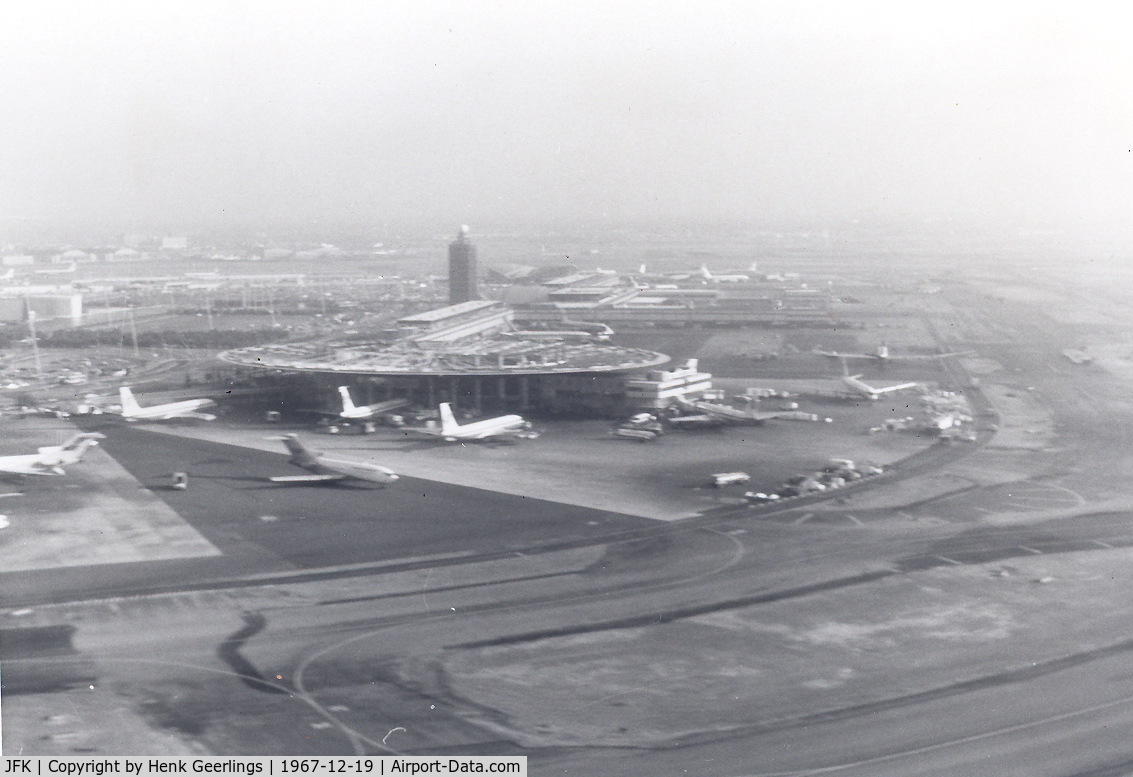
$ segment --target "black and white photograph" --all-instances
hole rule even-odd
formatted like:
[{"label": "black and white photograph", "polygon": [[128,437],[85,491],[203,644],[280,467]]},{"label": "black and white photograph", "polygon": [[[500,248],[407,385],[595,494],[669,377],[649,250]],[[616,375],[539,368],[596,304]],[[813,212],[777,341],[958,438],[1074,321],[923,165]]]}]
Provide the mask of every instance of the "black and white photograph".
[{"label": "black and white photograph", "polygon": [[0,7],[0,743],[4,757],[525,758],[529,775],[755,777],[1104,777],[1133,774],[1133,14],[1118,5],[668,2],[202,0],[197,2],[19,0]]}]

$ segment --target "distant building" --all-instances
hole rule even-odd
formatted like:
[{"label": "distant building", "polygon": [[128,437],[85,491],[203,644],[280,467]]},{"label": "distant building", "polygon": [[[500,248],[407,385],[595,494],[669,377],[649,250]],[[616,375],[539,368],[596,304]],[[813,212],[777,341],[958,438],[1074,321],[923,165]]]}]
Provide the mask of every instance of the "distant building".
[{"label": "distant building", "polygon": [[18,296],[13,295],[0,297],[0,322],[14,323],[27,322],[30,313],[34,313],[38,321],[56,321],[69,320],[73,326],[82,322],[82,294],[53,294],[25,291],[29,287],[21,287],[22,293]]},{"label": "distant building", "polygon": [[449,244],[449,303],[453,305],[479,299],[477,279],[477,259],[476,248],[468,239],[468,226],[462,226],[456,240]]}]

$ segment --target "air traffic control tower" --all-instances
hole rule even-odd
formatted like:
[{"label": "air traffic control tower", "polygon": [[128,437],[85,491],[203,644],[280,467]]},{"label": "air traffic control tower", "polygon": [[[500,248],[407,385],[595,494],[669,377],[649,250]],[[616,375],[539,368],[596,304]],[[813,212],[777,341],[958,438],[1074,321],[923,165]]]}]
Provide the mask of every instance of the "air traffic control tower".
[{"label": "air traffic control tower", "polygon": [[449,258],[449,304],[454,305],[479,299],[477,283],[477,262],[476,247],[468,239],[469,228],[463,224],[455,241],[449,244],[448,254]]}]

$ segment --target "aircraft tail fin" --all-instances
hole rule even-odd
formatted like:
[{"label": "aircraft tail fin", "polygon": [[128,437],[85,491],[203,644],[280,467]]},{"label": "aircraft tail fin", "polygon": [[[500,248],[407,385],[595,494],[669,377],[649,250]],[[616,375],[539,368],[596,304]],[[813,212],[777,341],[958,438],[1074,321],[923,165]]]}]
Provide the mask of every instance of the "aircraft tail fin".
[{"label": "aircraft tail fin", "polygon": [[89,449],[98,445],[98,440],[88,437],[86,437],[78,442],[78,444],[74,447],[73,452],[76,462],[81,460],[82,458]]},{"label": "aircraft tail fin", "polygon": [[448,434],[456,431],[459,427],[449,403],[440,403],[439,410],[442,423],[441,428],[442,434]]},{"label": "aircraft tail fin", "polygon": [[300,455],[307,452],[305,446],[300,442],[295,434],[288,434],[280,438],[289,451],[294,455]]},{"label": "aircraft tail fin", "polygon": [[77,433],[59,447],[64,451],[76,451],[80,452],[84,451],[88,448],[98,444],[97,439],[104,437],[101,433],[95,432]]},{"label": "aircraft tail fin", "polygon": [[713,277],[708,269],[706,264],[702,264],[700,269],[700,273],[702,277],[706,279],[710,279]]},{"label": "aircraft tail fin", "polygon": [[296,434],[290,433],[277,438],[272,438],[279,440],[284,443],[294,460],[303,461],[313,461],[318,455],[308,449],[298,438]]},{"label": "aircraft tail fin", "polygon": [[357,409],[353,402],[347,386],[339,386],[338,389],[342,399],[344,413],[348,413]]},{"label": "aircraft tail fin", "polygon": [[81,441],[89,438],[89,435],[82,433],[77,433],[62,444],[58,446],[58,450],[63,451],[71,451],[77,449]]},{"label": "aircraft tail fin", "polygon": [[134,397],[130,387],[122,386],[119,390],[121,406],[124,414],[136,413],[142,409]]}]

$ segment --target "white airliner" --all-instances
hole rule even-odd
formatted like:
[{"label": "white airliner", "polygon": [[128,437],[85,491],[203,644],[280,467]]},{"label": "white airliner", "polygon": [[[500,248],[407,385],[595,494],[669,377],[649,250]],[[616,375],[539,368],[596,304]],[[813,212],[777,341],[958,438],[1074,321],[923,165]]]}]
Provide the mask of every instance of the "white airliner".
[{"label": "white airliner", "polygon": [[440,428],[432,427],[419,428],[414,431],[442,438],[447,441],[478,441],[505,438],[524,438],[533,439],[539,435],[531,430],[530,424],[519,415],[511,414],[461,425],[457,423],[449,403],[440,403],[439,408],[441,423]]},{"label": "white airliner", "polygon": [[949,357],[970,355],[970,352],[954,352],[934,354],[911,354],[895,355],[891,354],[887,346],[883,344],[877,347],[876,351],[857,354],[851,354],[815,349],[815,354],[832,358],[845,359],[851,358],[864,359],[875,359],[881,361],[910,361],[944,359]]},{"label": "white airliner", "polygon": [[918,383],[912,382],[882,387],[873,387],[860,380],[861,374],[856,375],[843,375],[842,380],[843,384],[850,390],[871,400],[876,400],[885,394],[918,387]]},{"label": "white airliner", "polygon": [[393,410],[408,404],[408,400],[403,398],[393,399],[369,405],[356,406],[352,399],[347,386],[339,386],[338,390],[342,398],[343,410],[337,416],[348,419],[368,419],[381,416]]},{"label": "white airliner", "polygon": [[105,436],[99,432],[78,433],[60,446],[39,447],[36,454],[17,455],[0,457],[0,473],[24,475],[64,475],[63,466],[78,463],[89,448],[98,445],[97,440]]},{"label": "white airliner", "polygon": [[[752,410],[744,410],[721,404],[703,401],[679,400],[678,403],[684,407],[696,410],[708,417],[718,419],[724,423],[741,424],[760,424],[766,421],[782,417],[783,412],[759,412]],[[686,420],[694,417],[686,416]],[[674,422],[678,419],[670,419]]]},{"label": "white airliner", "polygon": [[123,418],[129,421],[142,420],[165,420],[187,418],[212,421],[216,419],[215,415],[198,412],[202,408],[215,406],[215,402],[210,399],[194,399],[146,407],[141,407],[134,397],[129,387],[120,387],[119,392],[122,409],[121,414]]},{"label": "white airliner", "polygon": [[873,387],[861,380],[862,374],[849,375],[847,362],[844,357],[841,361],[843,374],[840,381],[849,391],[841,396],[862,396],[871,400],[878,400],[882,395],[919,387],[919,383],[911,382],[882,387]]},{"label": "white airliner", "polygon": [[652,272],[648,270],[646,263],[641,263],[638,269],[637,275],[647,280],[681,281],[689,279],[694,274],[690,271],[676,272]]},{"label": "white airliner", "polygon": [[[741,273],[723,274],[719,275],[713,274],[708,269],[706,264],[702,264],[700,270],[700,274],[703,279],[718,282],[742,282],[751,280],[750,275]],[[752,262],[751,270],[754,272],[756,268],[756,263]]]},{"label": "white airliner", "polygon": [[397,481],[399,476],[386,467],[365,462],[328,458],[322,452],[309,450],[300,442],[295,434],[288,434],[281,437],[274,438],[282,441],[291,453],[290,463],[311,473],[306,475],[276,476],[268,478],[271,482],[282,483],[315,483],[336,482],[346,480],[357,480],[387,484]]},{"label": "white airliner", "polygon": [[57,267],[38,269],[34,270],[35,273],[40,274],[66,274],[75,272],[77,268],[77,262],[71,262],[68,266],[59,268]]}]

